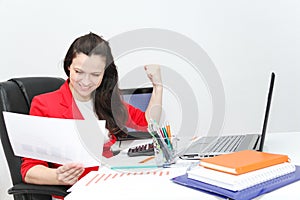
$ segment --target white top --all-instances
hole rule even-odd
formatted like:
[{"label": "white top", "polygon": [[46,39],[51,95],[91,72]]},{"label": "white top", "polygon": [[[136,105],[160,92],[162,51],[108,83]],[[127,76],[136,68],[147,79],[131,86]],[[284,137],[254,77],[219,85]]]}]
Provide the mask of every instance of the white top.
[{"label": "white top", "polygon": [[[94,108],[93,104],[92,99],[88,101],[79,101],[75,99],[76,104],[78,108],[83,116],[85,120],[98,120],[98,118],[94,110]],[[107,141],[109,140],[108,134],[109,132],[106,128],[106,133],[104,135],[104,140]]]},{"label": "white top", "polygon": [[99,120],[98,119],[95,112],[94,111],[94,107],[92,101],[92,99],[88,101],[79,101],[75,99],[76,104],[84,118],[85,119],[90,119],[95,120],[95,119]]}]

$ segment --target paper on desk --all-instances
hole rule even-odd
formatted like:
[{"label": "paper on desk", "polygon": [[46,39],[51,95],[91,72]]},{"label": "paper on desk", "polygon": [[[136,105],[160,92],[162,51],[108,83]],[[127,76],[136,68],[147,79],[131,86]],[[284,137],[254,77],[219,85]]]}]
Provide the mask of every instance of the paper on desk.
[{"label": "paper on desk", "polygon": [[100,160],[102,156],[104,140],[104,136],[106,132],[104,120],[81,120],[67,119],[51,118],[27,115],[8,112],[3,112],[5,122],[9,138],[15,155],[23,157],[27,157],[46,161],[59,164],[63,164],[71,162],[77,162],[82,163],[85,167],[100,166],[101,164]]},{"label": "paper on desk", "polygon": [[170,199],[175,200],[190,199],[194,200],[203,199],[208,199],[217,200],[214,198],[205,198],[206,196],[211,197],[207,195],[203,197],[199,191],[195,190],[173,183],[170,179],[175,176],[185,174],[185,169],[181,168],[161,168],[154,171],[144,171],[143,174],[137,173],[120,173],[113,171],[98,171],[91,172],[77,182],[71,189],[71,193],[67,195],[64,199],[69,200],[96,199],[108,196],[110,200],[126,200],[141,199],[145,200],[162,199]]},{"label": "paper on desk", "polygon": [[[179,167],[169,168],[164,168],[148,169],[136,172],[135,171],[119,172],[121,171],[112,170],[106,167],[100,167],[98,171],[92,171],[82,178],[66,191],[71,192],[79,190],[85,188],[99,186],[105,183],[107,183],[113,181],[119,181],[123,179],[123,180],[128,181],[126,185],[132,185],[128,182],[131,180],[135,181],[134,180],[139,178],[139,176],[143,176],[144,180],[143,182],[146,181],[149,176],[161,178],[166,179],[170,179],[177,176],[182,175],[186,173],[186,169],[184,168]],[[127,179],[131,176],[133,176],[133,178],[129,179]]]}]

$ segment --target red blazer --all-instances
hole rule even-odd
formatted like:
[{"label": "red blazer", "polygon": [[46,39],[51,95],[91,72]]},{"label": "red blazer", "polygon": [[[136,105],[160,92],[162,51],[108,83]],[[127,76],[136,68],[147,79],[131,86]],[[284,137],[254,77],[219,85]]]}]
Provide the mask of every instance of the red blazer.
[{"label": "red blazer", "polygon": [[[53,92],[42,94],[34,97],[32,101],[30,111],[30,115],[49,117],[54,118],[77,119],[84,119],[80,112],[72,96],[72,94],[68,85],[69,81],[67,80],[59,89]],[[128,111],[128,120],[126,126],[133,128],[142,127],[144,131],[148,125],[145,117],[145,113],[138,109],[130,105],[125,103]],[[51,163],[50,165],[45,161],[38,160],[29,158],[22,158],[21,173],[23,180],[28,170],[32,167],[36,165],[43,165],[49,167],[56,168],[60,166],[59,164]],[[104,145],[103,156],[108,157],[114,156],[110,150],[111,145],[115,143],[116,139],[114,136],[111,140]],[[85,171],[80,178],[87,174],[89,172],[94,170],[98,170],[98,167],[92,167],[90,168],[86,168]]]}]

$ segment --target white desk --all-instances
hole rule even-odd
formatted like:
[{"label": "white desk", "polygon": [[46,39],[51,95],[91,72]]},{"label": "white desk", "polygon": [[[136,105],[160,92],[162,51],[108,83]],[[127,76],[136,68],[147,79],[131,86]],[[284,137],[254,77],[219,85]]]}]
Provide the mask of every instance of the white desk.
[{"label": "white desk", "polygon": [[[132,177],[128,177],[104,183],[95,187],[86,187],[86,188],[74,191],[65,198],[65,200],[94,199],[99,199],[104,197],[117,200],[152,199],[154,198],[159,199],[165,198],[174,200],[185,199],[193,200],[195,199],[216,200],[221,199],[214,196],[176,184],[170,181],[169,178],[163,177],[137,176],[132,179]],[[300,147],[299,143],[300,139],[300,133],[294,133],[271,133],[267,135],[264,151],[268,152],[285,154],[289,155],[292,162],[297,165],[300,165]],[[300,186],[300,181],[284,187],[272,192],[259,197],[256,199],[263,200],[296,199],[300,199],[300,194],[299,190]]]}]

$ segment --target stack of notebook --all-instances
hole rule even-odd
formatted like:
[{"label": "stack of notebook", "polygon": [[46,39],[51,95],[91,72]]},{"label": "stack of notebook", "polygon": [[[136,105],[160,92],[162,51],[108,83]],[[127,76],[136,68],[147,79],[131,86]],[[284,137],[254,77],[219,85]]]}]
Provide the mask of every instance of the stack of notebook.
[{"label": "stack of notebook", "polygon": [[199,165],[191,169],[184,175],[176,177],[172,179],[173,182],[224,198],[237,199],[251,199],[279,188],[291,183],[300,180],[300,167],[290,163],[287,155],[275,154],[250,150],[245,150],[237,152],[218,156],[215,157],[202,159]]}]

